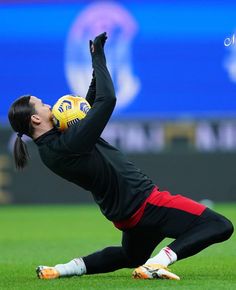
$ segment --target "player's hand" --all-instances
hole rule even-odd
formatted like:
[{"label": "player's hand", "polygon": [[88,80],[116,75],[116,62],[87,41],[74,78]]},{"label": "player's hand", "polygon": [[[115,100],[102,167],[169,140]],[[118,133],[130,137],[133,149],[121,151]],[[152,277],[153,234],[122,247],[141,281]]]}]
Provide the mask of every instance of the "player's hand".
[{"label": "player's hand", "polygon": [[104,53],[104,47],[107,37],[107,36],[106,32],[103,33],[97,36],[94,40],[95,41],[90,40],[89,43],[90,51],[92,56],[97,55],[103,55]]}]

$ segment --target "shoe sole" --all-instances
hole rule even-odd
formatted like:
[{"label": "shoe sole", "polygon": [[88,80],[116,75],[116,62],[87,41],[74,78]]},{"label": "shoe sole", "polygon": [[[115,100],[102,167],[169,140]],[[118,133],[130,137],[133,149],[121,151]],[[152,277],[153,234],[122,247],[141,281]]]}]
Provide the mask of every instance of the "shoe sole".
[{"label": "shoe sole", "polygon": [[179,278],[177,275],[170,272],[164,269],[160,269],[152,272],[149,272],[150,275],[149,275],[143,271],[141,270],[143,269],[138,268],[133,271],[132,276],[135,279],[161,279],[176,280],[180,280],[180,276]]},{"label": "shoe sole", "polygon": [[157,274],[158,278],[163,279],[176,280],[180,280],[180,277],[175,274],[168,271],[164,269],[159,269],[157,272]]}]

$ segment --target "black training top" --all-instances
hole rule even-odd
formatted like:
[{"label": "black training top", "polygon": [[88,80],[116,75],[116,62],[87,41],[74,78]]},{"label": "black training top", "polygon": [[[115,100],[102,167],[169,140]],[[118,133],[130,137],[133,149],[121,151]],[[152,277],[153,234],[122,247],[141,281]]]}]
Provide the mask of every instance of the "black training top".
[{"label": "black training top", "polygon": [[63,132],[59,131],[55,128],[45,133],[35,140],[42,160],[46,166],[58,175],[92,192],[95,201],[99,206],[106,218],[112,221],[119,221],[129,218],[136,211],[151,192],[154,186],[153,182],[130,162],[127,159],[120,151],[112,146],[100,137],[100,136],[110,117],[115,106],[116,100],[112,81],[106,66],[105,56],[102,49],[102,53],[96,55],[92,55],[93,66],[95,75],[92,81],[86,98],[90,103],[92,107],[87,114],[85,118],[78,123],[73,125]]}]

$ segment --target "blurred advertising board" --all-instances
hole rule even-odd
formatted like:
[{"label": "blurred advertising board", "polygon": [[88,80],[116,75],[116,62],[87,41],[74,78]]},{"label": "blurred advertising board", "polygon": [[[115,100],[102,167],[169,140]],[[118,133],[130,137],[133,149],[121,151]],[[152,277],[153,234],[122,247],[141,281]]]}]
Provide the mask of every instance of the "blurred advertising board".
[{"label": "blurred advertising board", "polygon": [[[127,121],[125,122],[112,122],[107,128],[103,135],[106,140],[123,150],[128,157],[132,161],[147,174],[163,189],[168,189],[175,193],[182,193],[197,200],[208,199],[215,201],[224,201],[235,200],[236,183],[235,179],[236,149],[236,121],[187,123],[139,122]],[[17,203],[24,204],[65,203],[83,203],[92,201],[91,195],[80,188],[54,175],[41,163],[35,143],[24,137],[30,152],[31,160],[27,169],[22,172],[16,172],[13,165],[12,150],[15,136],[10,129],[0,128],[0,134],[1,138],[0,143],[0,204]]]}]

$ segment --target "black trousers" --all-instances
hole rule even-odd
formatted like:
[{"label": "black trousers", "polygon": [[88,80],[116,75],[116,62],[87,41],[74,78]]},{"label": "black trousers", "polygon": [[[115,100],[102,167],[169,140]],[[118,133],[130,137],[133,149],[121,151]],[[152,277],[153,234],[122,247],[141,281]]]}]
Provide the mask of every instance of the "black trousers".
[{"label": "black trousers", "polygon": [[123,268],[133,268],[143,264],[147,261],[158,244],[166,237],[176,239],[168,245],[176,254],[178,260],[194,255],[210,245],[227,240],[233,234],[233,225],[227,218],[207,208],[205,209],[203,213],[199,216],[174,208],[167,208],[163,207],[159,208],[154,205],[148,204],[146,208],[143,216],[139,223],[133,228],[123,232],[122,241],[122,245],[117,247],[108,247],[100,251],[94,253],[83,258],[87,269],[87,274],[93,274],[111,272]]}]

